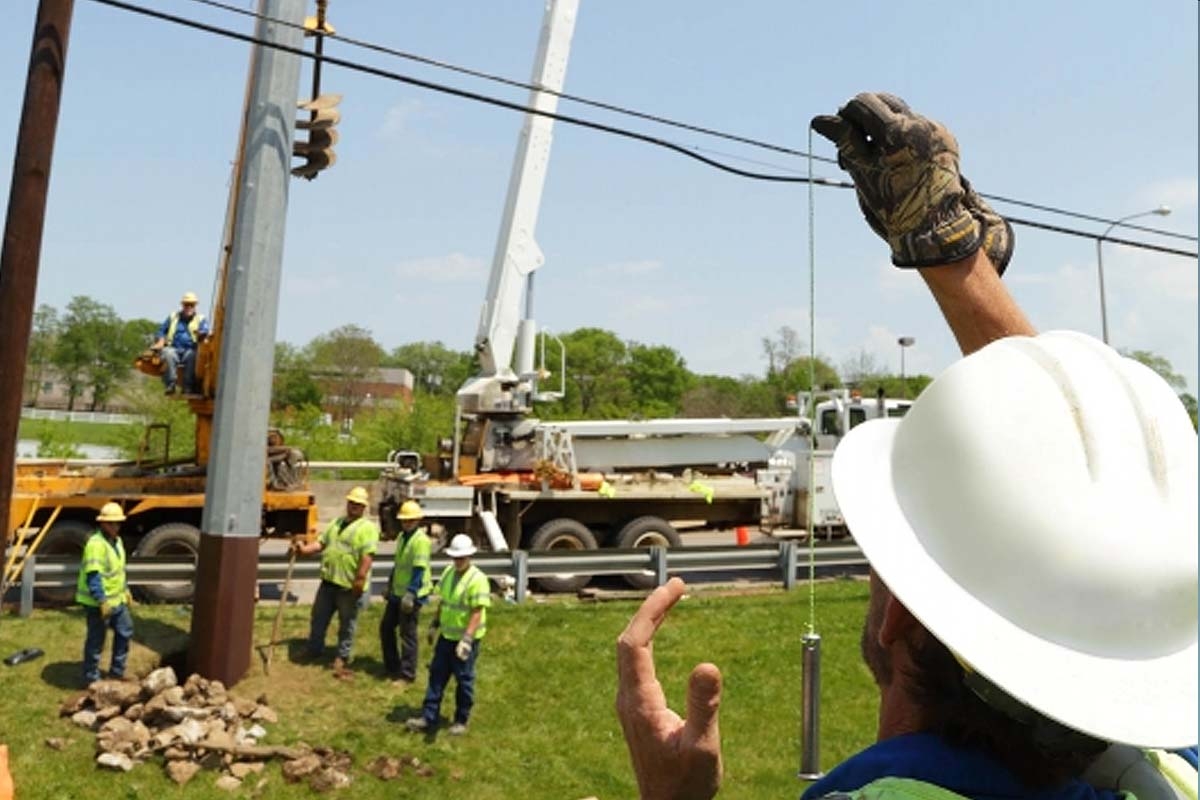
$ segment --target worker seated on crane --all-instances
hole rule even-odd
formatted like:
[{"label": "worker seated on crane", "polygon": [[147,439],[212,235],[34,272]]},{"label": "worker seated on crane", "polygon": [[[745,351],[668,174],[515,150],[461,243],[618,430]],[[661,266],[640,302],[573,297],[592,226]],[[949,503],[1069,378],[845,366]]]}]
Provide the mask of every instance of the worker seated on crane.
[{"label": "worker seated on crane", "polygon": [[189,394],[199,393],[195,378],[196,353],[199,343],[209,335],[208,321],[204,315],[197,313],[198,296],[190,290],[182,296],[180,309],[172,313],[160,326],[152,350],[161,351],[165,369],[162,376],[166,394],[173,394],[177,389],[178,368],[183,367],[183,392]]}]

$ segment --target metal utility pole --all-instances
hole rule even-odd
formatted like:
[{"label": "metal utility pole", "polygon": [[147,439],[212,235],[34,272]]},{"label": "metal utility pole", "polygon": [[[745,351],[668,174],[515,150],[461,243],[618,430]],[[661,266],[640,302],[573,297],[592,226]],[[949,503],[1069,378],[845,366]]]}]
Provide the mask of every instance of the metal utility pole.
[{"label": "metal utility pole", "polygon": [[15,476],[15,454],[27,353],[35,299],[46,204],[73,9],[73,0],[40,0],[37,13],[16,148],[0,264],[0,382],[0,524],[6,526],[0,536],[0,554],[10,534],[10,509]]},{"label": "metal utility pole", "polygon": [[[272,368],[287,200],[300,71],[300,56],[257,45],[252,54],[240,163],[234,187],[234,220],[224,288],[224,326],[197,575],[188,667],[204,676],[232,686],[247,672],[253,652],[254,594],[261,523]],[[302,46],[305,0],[260,0],[256,37],[296,48]],[[296,26],[274,23],[271,18]]]}]

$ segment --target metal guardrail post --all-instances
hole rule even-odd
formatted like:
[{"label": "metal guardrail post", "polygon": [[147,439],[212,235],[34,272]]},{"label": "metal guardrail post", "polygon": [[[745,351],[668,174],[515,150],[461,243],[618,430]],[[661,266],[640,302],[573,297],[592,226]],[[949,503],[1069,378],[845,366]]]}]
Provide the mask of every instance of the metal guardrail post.
[{"label": "metal guardrail post", "polygon": [[36,555],[30,554],[24,561],[21,574],[20,608],[19,615],[24,618],[31,616],[33,610],[34,594],[34,588],[36,576]]},{"label": "metal guardrail post", "polygon": [[782,572],[784,590],[792,590],[796,584],[798,554],[796,542],[791,540],[781,541],[780,556],[780,565]]},{"label": "metal guardrail post", "polygon": [[516,550],[512,552],[513,564],[513,572],[515,583],[515,598],[517,603],[523,603],[527,597],[528,577],[528,555],[526,551],[522,550]]},{"label": "metal guardrail post", "polygon": [[656,578],[656,586],[663,586],[667,581],[667,549],[660,546],[651,546],[650,553],[651,567],[655,574]]}]

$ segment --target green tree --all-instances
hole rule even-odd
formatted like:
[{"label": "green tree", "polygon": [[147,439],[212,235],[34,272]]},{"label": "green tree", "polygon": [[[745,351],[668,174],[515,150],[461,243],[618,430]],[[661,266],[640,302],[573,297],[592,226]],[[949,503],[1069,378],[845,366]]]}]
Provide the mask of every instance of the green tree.
[{"label": "green tree", "polygon": [[422,391],[436,395],[453,396],[471,374],[476,371],[475,359],[472,353],[452,350],[439,341],[429,342],[414,342],[396,347],[387,358],[386,365],[405,368],[414,375],[414,391]]},{"label": "green tree", "polygon": [[[187,404],[164,396],[158,381],[143,376],[139,379],[123,383],[117,394],[128,408],[146,422],[145,426],[129,425],[123,427],[120,448],[124,457],[156,459],[166,456],[173,458],[195,453],[195,418]],[[150,428],[151,424],[163,427]]]},{"label": "green tree", "polygon": [[129,373],[131,357],[127,357],[121,352],[122,324],[112,307],[85,296],[76,296],[68,303],[51,359],[68,385],[68,409],[73,410],[76,400],[89,386],[93,392],[92,409],[104,404],[116,380]]},{"label": "green tree", "polygon": [[627,372],[636,409],[645,418],[671,417],[679,413],[683,396],[692,381],[692,375],[687,369],[685,360],[672,348],[665,346],[649,346],[633,342],[628,345],[628,361]]},{"label": "green tree", "polygon": [[61,329],[61,322],[56,308],[42,303],[37,308],[33,316],[31,333],[26,361],[26,395],[29,406],[36,407],[39,399],[47,368],[51,365],[55,346]]},{"label": "green tree", "polygon": [[681,398],[680,405],[682,416],[692,418],[726,417],[737,418],[772,416],[780,413],[776,405],[774,390],[767,381],[751,376],[734,377],[714,375],[698,375],[693,377],[690,385]]},{"label": "green tree", "polygon": [[566,349],[567,370],[566,377],[566,395],[561,404],[545,408],[543,415],[554,418],[617,418],[631,415],[634,396],[627,372],[628,355],[626,345],[615,333],[597,328],[581,328],[560,336]]},{"label": "green tree", "polygon": [[767,372],[767,377],[771,378],[801,356],[803,342],[796,331],[789,326],[780,326],[774,337],[762,337],[763,354],[768,363]]},{"label": "green tree", "polygon": [[307,406],[320,407],[322,400],[322,395],[319,387],[313,377],[313,367],[311,361],[304,352],[286,342],[276,342],[275,349],[272,394],[272,409],[301,408]]},{"label": "green tree", "polygon": [[335,416],[343,421],[353,418],[364,400],[370,383],[376,380],[385,355],[383,348],[376,342],[369,331],[352,323],[317,337],[306,347],[306,354],[311,360],[318,383],[322,385],[325,401],[336,409]]}]

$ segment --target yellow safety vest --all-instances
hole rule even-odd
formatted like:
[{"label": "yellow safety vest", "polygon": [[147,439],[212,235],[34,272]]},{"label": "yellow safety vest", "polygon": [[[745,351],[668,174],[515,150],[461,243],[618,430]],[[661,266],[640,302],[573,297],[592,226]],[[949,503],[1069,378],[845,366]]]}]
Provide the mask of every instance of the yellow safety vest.
[{"label": "yellow safety vest", "polygon": [[404,539],[404,532],[398,542],[398,547],[395,557],[395,565],[392,575],[391,594],[399,596],[407,592],[414,568],[424,568],[421,584],[417,593],[417,597],[426,597],[432,592],[432,581],[430,573],[431,543],[424,527],[417,527],[408,537],[407,543]]},{"label": "yellow safety vest", "polygon": [[125,571],[126,557],[122,542],[119,535],[112,544],[102,531],[97,530],[87,541],[84,549],[77,584],[76,602],[87,607],[98,607],[99,603],[92,597],[87,585],[87,577],[89,573],[96,572],[100,574],[102,589],[107,601],[118,605],[123,604],[126,587],[126,576]]},{"label": "yellow safety vest", "polygon": [[480,641],[486,633],[487,608],[491,604],[490,587],[487,577],[473,564],[460,578],[452,565],[446,568],[442,575],[437,588],[441,601],[439,612],[439,625],[442,636],[451,641],[460,641],[466,631],[472,612],[476,608],[481,608],[481,619],[473,638]]},{"label": "yellow safety vest", "polygon": [[364,517],[342,527],[343,518],[336,519],[321,536],[322,554],[321,579],[347,589],[352,588],[361,559],[376,552],[379,535],[378,527]]},{"label": "yellow safety vest", "polygon": [[[164,338],[167,347],[172,347],[173,343],[181,316],[179,311],[172,312],[168,329]],[[193,315],[187,326],[187,329],[192,338],[194,344],[199,345],[198,334],[200,326],[204,320],[204,316],[198,313]]]}]

